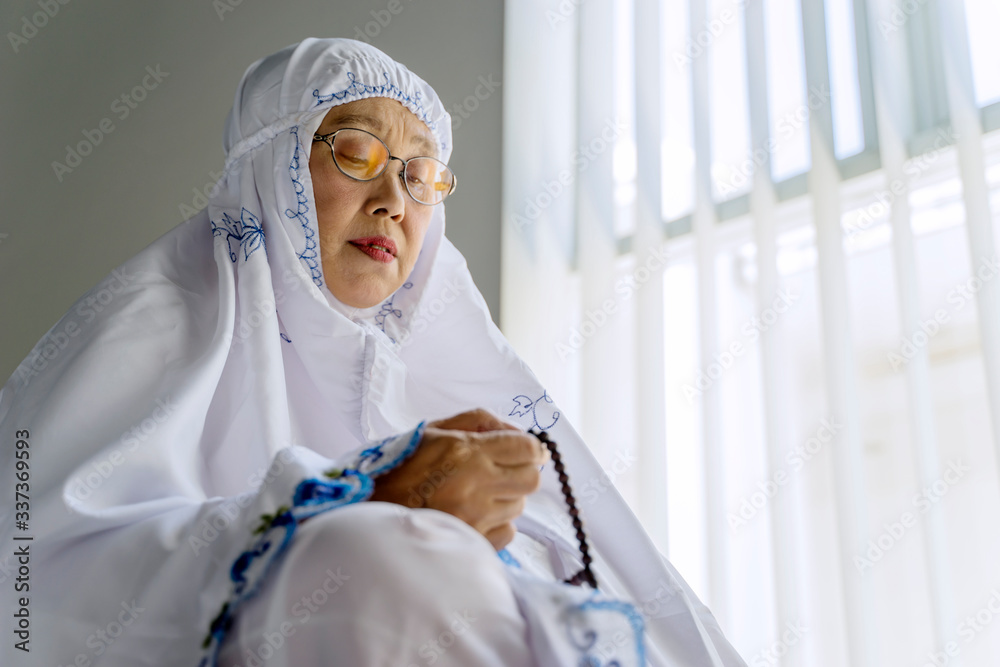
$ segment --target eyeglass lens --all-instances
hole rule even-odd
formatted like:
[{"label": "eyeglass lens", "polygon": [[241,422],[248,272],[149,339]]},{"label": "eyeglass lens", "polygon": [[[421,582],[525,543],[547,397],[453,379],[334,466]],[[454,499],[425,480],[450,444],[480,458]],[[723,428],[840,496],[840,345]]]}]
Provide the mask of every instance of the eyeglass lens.
[{"label": "eyeglass lens", "polygon": [[[361,130],[345,129],[337,132],[333,142],[333,156],[339,168],[347,175],[358,180],[365,181],[374,179],[385,169],[390,157],[385,145],[375,136]],[[431,157],[416,157],[406,162],[404,177],[406,188],[414,199],[425,204],[435,204],[440,202],[451,192],[454,176],[445,164]]]}]

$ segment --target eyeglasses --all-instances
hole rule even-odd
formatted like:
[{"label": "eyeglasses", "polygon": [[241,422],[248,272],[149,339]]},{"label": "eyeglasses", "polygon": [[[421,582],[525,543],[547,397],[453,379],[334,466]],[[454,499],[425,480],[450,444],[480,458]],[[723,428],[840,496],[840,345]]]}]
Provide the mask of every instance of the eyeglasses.
[{"label": "eyeglasses", "polygon": [[439,204],[456,189],[457,181],[456,176],[446,164],[436,158],[424,156],[416,157],[405,160],[391,155],[389,149],[383,141],[367,131],[351,128],[344,128],[325,135],[315,134],[313,142],[322,141],[330,146],[333,159],[338,169],[349,178],[359,181],[370,181],[379,177],[386,169],[391,160],[399,160],[403,166],[399,175],[408,193],[416,202],[427,205]]}]

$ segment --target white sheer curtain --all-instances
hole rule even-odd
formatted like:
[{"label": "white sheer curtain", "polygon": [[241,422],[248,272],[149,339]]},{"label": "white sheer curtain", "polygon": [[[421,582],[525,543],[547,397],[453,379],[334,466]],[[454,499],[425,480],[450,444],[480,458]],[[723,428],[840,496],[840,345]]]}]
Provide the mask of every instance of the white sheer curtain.
[{"label": "white sheer curtain", "polygon": [[1000,216],[1000,7],[995,0],[510,0],[506,3],[502,328],[586,437],[609,473],[605,480],[576,480],[585,509],[613,481],[660,545],[713,610],[750,665],[994,665],[1000,650],[1000,285],[995,232]]}]

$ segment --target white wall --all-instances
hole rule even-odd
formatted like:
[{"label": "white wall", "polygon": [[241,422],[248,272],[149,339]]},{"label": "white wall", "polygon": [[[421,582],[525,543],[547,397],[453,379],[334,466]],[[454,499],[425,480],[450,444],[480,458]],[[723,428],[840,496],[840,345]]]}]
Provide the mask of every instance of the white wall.
[{"label": "white wall", "polygon": [[[366,40],[408,66],[435,88],[455,119],[455,148],[450,164],[459,176],[460,187],[448,204],[448,236],[464,254],[495,319],[499,316],[500,262],[501,86],[481,102],[473,97],[481,78],[501,81],[503,0],[378,0],[358,2],[235,0],[159,2],[108,0],[43,0],[56,15],[44,18],[38,0],[6,0],[0,8],[0,168],[0,384],[7,378],[39,339],[78,298],[109,271],[182,220],[181,205],[195,208],[195,189],[207,189],[223,163],[222,129],[238,80],[250,62],[309,36],[355,37],[367,30]],[[74,170],[58,179],[51,163],[65,161],[67,144],[76,145],[106,117],[115,127]],[[147,65],[169,73],[128,116],[113,101],[142,82]],[[31,37],[13,45],[9,33],[22,33]],[[44,25],[35,32],[23,25],[24,18]],[[454,111],[463,104],[464,119]]]}]

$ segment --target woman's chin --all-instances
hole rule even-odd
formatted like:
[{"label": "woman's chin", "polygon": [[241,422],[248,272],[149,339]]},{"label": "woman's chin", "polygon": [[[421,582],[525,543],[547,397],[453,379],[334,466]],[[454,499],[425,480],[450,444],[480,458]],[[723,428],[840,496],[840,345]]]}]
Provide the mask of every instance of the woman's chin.
[{"label": "woman's chin", "polygon": [[334,296],[342,303],[349,307],[363,309],[373,307],[385,301],[392,292],[381,293],[385,290],[379,291],[352,291],[348,293],[340,293],[331,290]]}]

